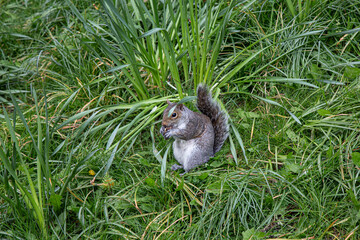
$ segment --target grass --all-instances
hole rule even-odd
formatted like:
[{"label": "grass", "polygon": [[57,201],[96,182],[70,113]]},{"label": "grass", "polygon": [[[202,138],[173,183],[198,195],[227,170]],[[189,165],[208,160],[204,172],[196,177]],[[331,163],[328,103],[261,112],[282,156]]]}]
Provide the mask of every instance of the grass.
[{"label": "grass", "polygon": [[[181,238],[192,239],[359,239],[360,202],[359,173],[360,162],[359,107],[360,68],[359,63],[359,2],[354,0],[338,1],[159,1],[97,1],[90,4],[86,1],[5,1],[1,2],[0,63],[1,139],[0,146],[0,236],[12,239],[177,239]],[[175,101],[182,100],[193,110],[194,89],[201,82],[206,82],[229,114],[231,127],[229,139],[219,153],[208,163],[181,177],[168,168],[175,160],[171,152],[171,141],[165,141],[159,133],[161,116],[168,99]]]}]

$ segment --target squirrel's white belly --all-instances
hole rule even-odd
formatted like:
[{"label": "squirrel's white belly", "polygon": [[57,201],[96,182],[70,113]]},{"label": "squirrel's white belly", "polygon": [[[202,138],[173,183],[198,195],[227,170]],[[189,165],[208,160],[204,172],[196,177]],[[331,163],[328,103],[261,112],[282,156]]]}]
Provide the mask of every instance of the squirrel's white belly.
[{"label": "squirrel's white belly", "polygon": [[187,141],[176,138],[173,144],[173,150],[175,158],[178,162],[186,168],[190,159],[193,155],[193,153],[196,149],[195,139],[192,139]]}]

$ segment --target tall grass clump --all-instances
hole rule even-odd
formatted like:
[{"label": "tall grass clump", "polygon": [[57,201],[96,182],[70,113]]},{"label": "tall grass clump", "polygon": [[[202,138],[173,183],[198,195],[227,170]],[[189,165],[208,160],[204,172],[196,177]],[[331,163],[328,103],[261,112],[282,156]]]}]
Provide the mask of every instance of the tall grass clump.
[{"label": "tall grass clump", "polygon": [[[73,162],[72,157],[76,152],[79,146],[71,145],[65,148],[70,150],[68,154],[62,146],[69,141],[66,140],[58,146],[53,146],[57,141],[55,130],[58,125],[49,118],[46,95],[42,100],[41,106],[36,91],[32,88],[31,95],[34,102],[33,117],[29,122],[25,119],[30,115],[23,112],[13,96],[12,98],[13,106],[12,113],[3,107],[3,111],[6,129],[5,133],[2,137],[0,153],[1,161],[3,165],[1,173],[1,182],[4,187],[4,192],[0,193],[2,198],[6,201],[9,207],[8,218],[2,222],[2,226],[7,226],[10,230],[12,225],[28,230],[29,235],[38,238],[47,238],[52,229],[56,223],[52,226],[51,222],[57,219],[57,213],[61,213],[61,205],[66,194],[69,183],[78,171],[82,163],[91,157],[95,153],[91,153],[81,161]],[[62,168],[64,169],[60,172],[54,175],[54,171],[58,171]],[[33,222],[37,223],[35,226]]]}]

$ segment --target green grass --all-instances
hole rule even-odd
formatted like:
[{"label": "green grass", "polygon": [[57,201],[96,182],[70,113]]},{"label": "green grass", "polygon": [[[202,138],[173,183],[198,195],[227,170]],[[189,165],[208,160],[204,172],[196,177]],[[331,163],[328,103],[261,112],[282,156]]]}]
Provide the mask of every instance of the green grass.
[{"label": "green grass", "polygon": [[[68,1],[5,1],[0,2],[0,137],[0,236],[11,239],[310,239],[359,239],[360,201],[360,133],[360,68],[359,63],[360,47],[360,4],[357,0],[275,1],[140,1],[101,0],[90,3],[82,0]],[[193,102],[196,86],[206,81],[230,117],[230,137],[219,153],[206,164],[181,177],[168,168],[175,161],[171,149],[171,141],[165,141],[159,132],[162,113],[166,106],[166,99],[185,102],[188,107],[195,109]]]}]

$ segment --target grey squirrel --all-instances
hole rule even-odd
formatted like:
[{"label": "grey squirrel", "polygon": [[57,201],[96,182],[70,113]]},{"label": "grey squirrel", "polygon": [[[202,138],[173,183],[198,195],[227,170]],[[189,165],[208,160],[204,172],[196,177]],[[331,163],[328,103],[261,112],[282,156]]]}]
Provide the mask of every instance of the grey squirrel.
[{"label": "grey squirrel", "polygon": [[174,157],[181,165],[174,164],[171,168],[173,170],[182,169],[186,170],[182,175],[188,172],[192,169],[207,162],[214,154],[220,150],[228,135],[229,128],[227,115],[222,111],[219,104],[214,100],[212,98],[207,86],[200,84],[197,89],[197,108],[202,113],[194,112],[192,111],[182,104],[173,103],[167,100],[168,106],[164,111],[160,133],[167,139],[174,137],[173,149]]}]

